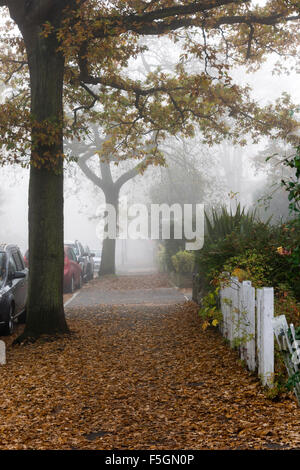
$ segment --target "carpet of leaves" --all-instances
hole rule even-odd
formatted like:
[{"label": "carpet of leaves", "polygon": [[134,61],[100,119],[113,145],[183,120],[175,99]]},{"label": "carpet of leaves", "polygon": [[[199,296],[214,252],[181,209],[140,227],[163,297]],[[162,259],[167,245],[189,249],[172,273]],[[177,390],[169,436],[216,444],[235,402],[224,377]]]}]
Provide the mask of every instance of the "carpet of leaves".
[{"label": "carpet of leaves", "polygon": [[158,306],[99,306],[91,308],[67,308],[67,319],[73,334],[53,340],[42,338],[33,344],[12,347],[11,343],[22,327],[11,337],[3,337],[7,345],[7,365],[1,367],[0,384],[0,449],[135,449],[300,449],[300,411],[291,392],[276,402],[268,399],[255,376],[242,367],[235,352],[229,349],[216,329],[202,330],[197,306],[192,302],[178,305]]},{"label": "carpet of leaves", "polygon": [[96,277],[87,284],[84,284],[84,288],[92,290],[96,287],[103,290],[120,290],[158,288],[167,288],[172,287],[172,283],[170,283],[169,276],[165,273],[152,273],[154,274],[140,275],[127,275],[122,276],[112,275],[107,275],[100,277]]}]

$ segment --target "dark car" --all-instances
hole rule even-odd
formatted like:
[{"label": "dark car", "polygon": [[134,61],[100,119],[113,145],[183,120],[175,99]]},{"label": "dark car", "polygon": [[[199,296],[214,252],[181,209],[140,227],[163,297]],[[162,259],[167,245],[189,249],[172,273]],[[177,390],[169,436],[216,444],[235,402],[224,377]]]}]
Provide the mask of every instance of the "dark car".
[{"label": "dark car", "polygon": [[73,293],[76,288],[81,288],[83,279],[82,269],[78,261],[75,253],[72,247],[68,246],[64,246],[64,291],[67,292]]},{"label": "dark car", "polygon": [[92,280],[94,277],[94,261],[95,253],[91,252],[90,248],[87,246],[85,247],[85,251],[87,254],[89,259],[88,268],[88,280]]},{"label": "dark car", "polygon": [[63,245],[71,247],[74,251],[76,255],[77,260],[79,263],[82,269],[83,281],[86,282],[89,280],[89,274],[88,270],[89,264],[89,258],[82,245],[78,240],[74,240],[76,241],[65,241]]},{"label": "dark car", "polygon": [[7,335],[12,334],[14,327],[14,321],[25,322],[26,318],[26,302],[27,298],[28,270],[24,264],[23,258],[19,249],[16,245],[10,245],[2,244],[0,247],[0,324],[1,334]]}]

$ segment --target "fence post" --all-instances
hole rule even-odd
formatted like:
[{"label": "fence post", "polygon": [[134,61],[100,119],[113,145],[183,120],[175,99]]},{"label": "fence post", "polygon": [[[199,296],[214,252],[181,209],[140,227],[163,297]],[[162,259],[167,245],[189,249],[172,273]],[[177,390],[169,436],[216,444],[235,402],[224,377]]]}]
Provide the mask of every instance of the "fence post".
[{"label": "fence post", "polygon": [[5,365],[6,363],[6,345],[4,341],[0,340],[0,365]]},{"label": "fence post", "polygon": [[220,297],[222,316],[222,325],[220,329],[223,336],[227,339],[229,338],[229,323],[228,308],[229,310],[228,301],[228,295],[229,297],[228,287],[224,286],[220,289]]},{"label": "fence post", "polygon": [[264,288],[259,290],[262,292],[259,295],[260,302],[259,318],[260,322],[257,326],[260,330],[260,343],[259,348],[260,352],[259,356],[260,360],[259,374],[261,377],[262,384],[272,387],[273,383],[274,369],[274,334],[273,329],[274,307],[274,288]]},{"label": "fence post", "polygon": [[262,348],[261,327],[261,316],[262,296],[263,290],[261,289],[256,289],[256,324],[257,328],[256,331],[257,335],[256,346],[257,356],[258,372],[258,376],[261,376],[262,372],[262,362],[263,364],[262,355]]},{"label": "fence post", "polygon": [[240,284],[237,277],[232,277],[230,287],[230,301],[231,299],[230,306],[230,343],[231,347],[235,347],[235,341],[238,337],[239,339],[240,331],[239,308],[239,296]]},{"label": "fence post", "polygon": [[248,367],[250,371],[255,371],[256,366],[255,355],[255,343],[256,345],[255,338],[255,290],[250,281],[243,281],[240,290],[240,318],[242,338],[245,340],[241,346],[241,358],[246,361]]}]

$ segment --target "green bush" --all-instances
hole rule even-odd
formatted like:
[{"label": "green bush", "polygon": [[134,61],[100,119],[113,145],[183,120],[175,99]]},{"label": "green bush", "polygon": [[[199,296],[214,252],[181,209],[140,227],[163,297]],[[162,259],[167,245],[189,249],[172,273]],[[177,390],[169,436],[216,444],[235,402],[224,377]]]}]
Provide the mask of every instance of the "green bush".
[{"label": "green bush", "polygon": [[251,280],[254,287],[268,287],[272,285],[273,273],[272,265],[271,267],[267,257],[263,254],[254,249],[250,249],[237,256],[228,259],[224,265],[223,270],[232,274],[235,270],[240,269],[247,272],[247,279]]},{"label": "green bush", "polygon": [[300,242],[300,232],[297,221],[281,226],[273,226],[269,224],[253,220],[250,227],[250,221],[247,230],[241,231],[241,226],[237,226],[231,233],[215,242],[206,239],[203,249],[196,252],[196,264],[198,273],[205,281],[207,290],[209,290],[213,280],[218,278],[221,272],[226,271],[232,272],[236,268],[249,272],[249,280],[253,281],[258,286],[272,286],[278,289],[280,284],[285,284],[293,293],[298,300],[300,299],[300,271],[296,256],[299,250]]},{"label": "green bush", "polygon": [[167,240],[169,239],[164,240],[165,255],[166,269],[169,272],[174,271],[174,267],[172,261],[172,256],[179,252],[180,251],[184,250],[185,242],[184,240],[178,239],[174,239],[170,238],[172,239]]},{"label": "green bush", "polygon": [[188,251],[184,250],[186,251],[180,251],[173,255],[171,259],[175,272],[180,273],[192,273],[194,268],[195,257],[193,252]]}]

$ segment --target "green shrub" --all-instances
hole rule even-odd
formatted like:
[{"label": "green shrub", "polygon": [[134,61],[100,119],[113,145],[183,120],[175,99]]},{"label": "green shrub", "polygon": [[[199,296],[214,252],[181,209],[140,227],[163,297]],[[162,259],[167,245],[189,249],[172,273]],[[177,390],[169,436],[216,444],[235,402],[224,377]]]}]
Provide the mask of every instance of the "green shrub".
[{"label": "green shrub", "polygon": [[267,287],[272,285],[273,273],[272,265],[271,267],[267,257],[263,254],[258,252],[254,249],[250,249],[239,255],[228,259],[224,265],[223,270],[232,274],[235,270],[240,269],[244,271],[248,274],[247,279],[252,281],[253,287]]},{"label": "green shrub", "polygon": [[253,221],[251,230],[242,232],[237,226],[230,234],[214,243],[207,241],[202,249],[196,253],[196,264],[198,273],[205,281],[208,291],[213,280],[219,277],[220,273],[224,271],[232,272],[235,267],[249,272],[249,280],[253,281],[258,286],[272,286],[276,288],[281,284],[285,284],[293,293],[298,300],[300,299],[300,271],[297,259],[300,243],[300,232],[297,220],[281,226],[274,226],[258,221]]},{"label": "green shrub", "polygon": [[165,259],[167,271],[174,271],[174,267],[172,261],[172,256],[179,252],[180,251],[184,250],[185,242],[184,240],[171,238],[171,239],[164,240],[165,255]]},{"label": "green shrub", "polygon": [[191,273],[193,272],[195,259],[194,252],[188,251],[184,250],[186,251],[180,251],[171,257],[172,262],[175,272],[180,273]]}]

